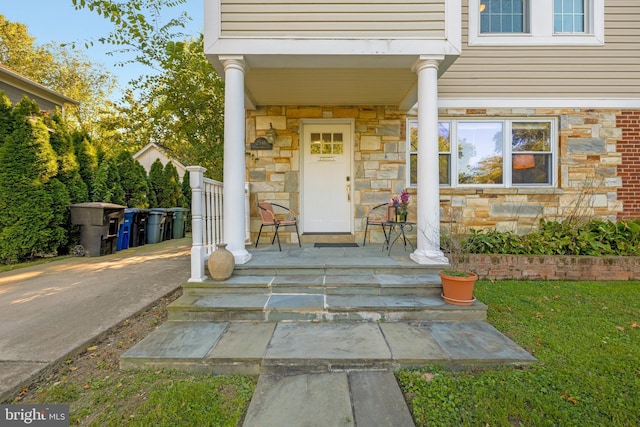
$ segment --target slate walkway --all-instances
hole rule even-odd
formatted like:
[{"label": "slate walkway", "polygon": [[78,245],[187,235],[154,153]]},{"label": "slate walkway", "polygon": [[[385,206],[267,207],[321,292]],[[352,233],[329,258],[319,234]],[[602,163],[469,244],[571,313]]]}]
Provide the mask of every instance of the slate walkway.
[{"label": "slate walkway", "polygon": [[396,370],[403,367],[426,366],[433,364],[454,368],[525,364],[535,361],[533,357],[486,322],[304,322],[298,323],[244,322],[169,321],[121,356],[121,367],[125,369],[158,369],[178,364],[180,369],[211,372],[219,374],[239,374],[258,375],[263,373],[328,372],[337,370],[378,369]]},{"label": "slate walkway", "polygon": [[[194,370],[223,373],[239,372],[261,374],[245,422],[245,427],[318,426],[412,426],[413,422],[392,372],[399,367],[422,363],[437,359],[459,364],[532,363],[533,358],[485,322],[366,322],[352,323],[330,322],[243,322],[169,321],[128,351],[121,361],[123,367],[142,368],[174,360]],[[188,280],[190,239],[179,239],[131,249],[103,257],[68,259],[0,274],[0,401],[9,400],[20,387],[69,354],[79,350],[123,320],[143,310],[160,298],[178,288]]]}]

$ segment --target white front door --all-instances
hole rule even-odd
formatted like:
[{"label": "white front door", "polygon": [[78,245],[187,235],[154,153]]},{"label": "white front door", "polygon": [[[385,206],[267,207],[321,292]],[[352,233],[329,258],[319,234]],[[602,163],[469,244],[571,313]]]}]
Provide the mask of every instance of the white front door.
[{"label": "white front door", "polygon": [[351,123],[337,123],[304,123],[302,131],[303,164],[302,219],[302,233],[352,233],[352,184],[351,169],[352,137],[353,131]]}]

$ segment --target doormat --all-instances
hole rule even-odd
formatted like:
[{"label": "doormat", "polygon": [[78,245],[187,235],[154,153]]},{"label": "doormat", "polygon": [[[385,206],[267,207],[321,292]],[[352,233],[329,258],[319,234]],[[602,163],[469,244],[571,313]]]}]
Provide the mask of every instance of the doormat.
[{"label": "doormat", "polygon": [[319,248],[331,248],[350,247],[358,247],[360,246],[356,243],[316,243],[315,242],[314,247]]}]

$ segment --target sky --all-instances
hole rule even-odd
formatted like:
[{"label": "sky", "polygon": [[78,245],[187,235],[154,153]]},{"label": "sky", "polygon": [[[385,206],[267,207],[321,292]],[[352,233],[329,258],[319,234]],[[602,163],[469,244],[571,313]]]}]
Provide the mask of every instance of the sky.
[{"label": "sky", "polygon": [[[115,50],[115,46],[104,46],[97,42],[98,38],[106,36],[114,29],[112,24],[106,19],[96,13],[87,9],[75,10],[71,0],[0,0],[0,13],[8,20],[26,25],[29,35],[35,38],[35,43],[39,45],[50,43],[76,43],[76,49],[88,57],[91,62],[102,65],[118,79],[119,88],[124,88],[128,81],[142,74],[148,74],[152,71],[142,65],[132,64],[121,67],[114,65],[120,60],[115,56],[108,56],[108,52]],[[192,18],[184,32],[194,37],[203,31],[203,0],[187,0],[185,4],[171,12],[167,17],[177,15],[183,9]],[[93,40],[95,44],[87,49],[84,45],[86,40]]]}]

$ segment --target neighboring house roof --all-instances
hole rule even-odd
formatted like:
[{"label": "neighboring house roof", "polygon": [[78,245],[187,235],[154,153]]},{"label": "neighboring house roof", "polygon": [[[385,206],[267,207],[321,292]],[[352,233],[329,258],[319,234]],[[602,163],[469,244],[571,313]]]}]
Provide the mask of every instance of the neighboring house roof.
[{"label": "neighboring house roof", "polygon": [[174,159],[171,159],[166,153],[165,149],[152,141],[145,146],[133,155],[133,159],[138,161],[145,169],[148,174],[152,164],[159,158],[164,166],[170,161],[176,168],[180,179],[182,179],[186,170],[186,166]]},{"label": "neighboring house roof", "polygon": [[79,102],[60,93],[50,89],[0,64],[0,90],[5,92],[13,104],[18,103],[22,98],[25,95],[37,102],[41,110],[54,110],[57,106],[64,112],[64,104],[71,104],[78,105]]}]

